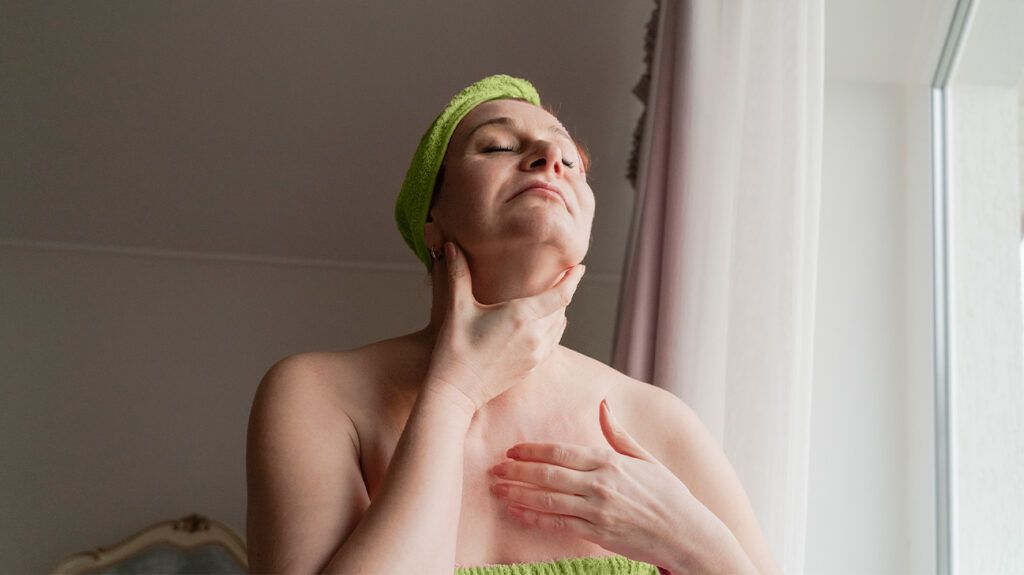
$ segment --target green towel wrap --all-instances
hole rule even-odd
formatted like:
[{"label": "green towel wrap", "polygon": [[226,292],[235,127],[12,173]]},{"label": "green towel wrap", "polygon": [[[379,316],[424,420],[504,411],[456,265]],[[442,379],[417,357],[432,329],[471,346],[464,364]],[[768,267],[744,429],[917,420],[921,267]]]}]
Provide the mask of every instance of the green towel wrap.
[{"label": "green towel wrap", "polygon": [[633,560],[623,556],[607,556],[603,557],[575,557],[546,562],[504,564],[467,567],[456,567],[455,575],[658,575],[659,571],[656,566],[643,562]]},{"label": "green towel wrap", "polygon": [[528,81],[506,75],[493,75],[473,83],[455,95],[422,137],[408,169],[395,206],[395,219],[404,240],[430,271],[432,263],[424,240],[424,225],[428,213],[437,175],[445,155],[450,138],[460,121],[476,106],[487,101],[499,99],[520,99],[540,106],[540,98],[534,87]]}]

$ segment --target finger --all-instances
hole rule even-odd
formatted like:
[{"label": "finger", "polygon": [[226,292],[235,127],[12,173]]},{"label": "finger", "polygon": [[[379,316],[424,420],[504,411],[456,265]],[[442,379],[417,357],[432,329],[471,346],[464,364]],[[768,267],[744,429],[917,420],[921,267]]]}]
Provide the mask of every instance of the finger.
[{"label": "finger", "polygon": [[608,451],[586,446],[563,443],[519,443],[507,450],[506,456],[514,460],[546,463],[580,471],[593,471],[608,461]]},{"label": "finger", "polygon": [[577,264],[553,286],[540,294],[521,299],[523,303],[532,309],[537,318],[545,317],[569,305],[583,275],[586,267],[582,264]]},{"label": "finger", "polygon": [[500,478],[528,483],[540,487],[565,493],[586,495],[592,492],[591,487],[593,483],[593,476],[586,472],[546,463],[537,462],[511,461],[506,460],[491,468],[490,473]]},{"label": "finger", "polygon": [[445,242],[445,263],[448,275],[449,289],[449,301],[455,304],[466,301],[474,301],[472,291],[472,284],[469,269],[464,256],[462,252],[454,242]]},{"label": "finger", "polygon": [[507,503],[526,507],[547,513],[576,516],[589,521],[593,511],[592,506],[584,497],[507,483],[498,483],[491,486],[492,493],[506,501]]},{"label": "finger", "polygon": [[509,514],[522,523],[531,526],[547,531],[573,534],[581,538],[600,544],[601,537],[595,526],[586,520],[573,516],[550,514],[515,505],[508,506]]},{"label": "finger", "polygon": [[619,453],[652,462],[657,462],[656,458],[645,449],[628,433],[611,412],[607,399],[603,399],[600,405],[600,413],[599,418],[602,431],[611,447]]}]

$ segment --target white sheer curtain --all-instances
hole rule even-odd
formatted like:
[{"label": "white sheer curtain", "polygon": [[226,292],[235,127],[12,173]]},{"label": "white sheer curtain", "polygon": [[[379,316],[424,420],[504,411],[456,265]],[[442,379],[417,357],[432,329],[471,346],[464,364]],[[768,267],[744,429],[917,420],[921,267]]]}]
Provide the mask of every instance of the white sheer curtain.
[{"label": "white sheer curtain", "polygon": [[621,297],[613,365],[629,375],[673,391],[694,409],[719,440],[742,481],[778,563],[788,575],[803,573],[806,515],[822,127],[824,0],[662,0],[639,164],[636,212]]}]

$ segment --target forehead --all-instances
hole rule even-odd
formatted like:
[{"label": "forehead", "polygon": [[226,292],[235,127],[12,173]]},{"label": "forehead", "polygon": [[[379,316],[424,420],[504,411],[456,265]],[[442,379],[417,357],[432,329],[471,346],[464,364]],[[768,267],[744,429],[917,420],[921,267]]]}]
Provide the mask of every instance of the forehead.
[{"label": "forehead", "polygon": [[494,118],[501,117],[509,117],[528,129],[533,128],[546,131],[549,126],[556,126],[565,130],[557,118],[542,108],[527,102],[515,100],[492,100],[478,105],[463,118],[453,133],[452,141],[463,140],[480,124]]}]

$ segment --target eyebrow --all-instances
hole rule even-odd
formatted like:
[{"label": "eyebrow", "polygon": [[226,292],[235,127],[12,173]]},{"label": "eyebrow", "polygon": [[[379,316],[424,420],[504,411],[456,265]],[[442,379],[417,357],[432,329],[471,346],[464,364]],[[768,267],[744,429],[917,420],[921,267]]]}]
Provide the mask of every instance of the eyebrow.
[{"label": "eyebrow", "polygon": [[[468,140],[475,132],[484,127],[490,125],[499,125],[508,126],[517,129],[521,128],[519,122],[513,118],[501,116],[489,119],[481,123],[471,130],[466,139]],[[564,137],[575,144],[575,140],[563,129],[557,125],[550,125],[547,131]]]}]

